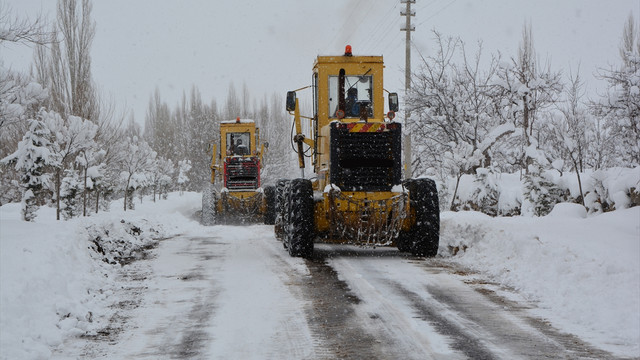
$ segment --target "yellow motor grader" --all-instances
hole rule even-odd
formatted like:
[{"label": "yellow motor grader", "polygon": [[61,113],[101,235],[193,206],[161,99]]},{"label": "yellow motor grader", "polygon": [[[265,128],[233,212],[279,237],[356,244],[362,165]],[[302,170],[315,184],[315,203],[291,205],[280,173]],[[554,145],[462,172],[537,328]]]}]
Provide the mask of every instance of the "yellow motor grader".
[{"label": "yellow motor grader", "polygon": [[[276,190],[276,208],[275,233],[292,256],[308,257],[312,255],[315,241],[376,246],[396,246],[401,251],[409,252],[416,256],[434,257],[438,252],[440,223],[437,189],[434,181],[426,178],[402,180],[401,142],[402,126],[393,120],[398,109],[398,97],[396,93],[388,93],[389,113],[384,113],[383,56],[354,56],[349,45],[342,56],[318,56],[313,65],[312,85],[287,93],[286,108],[294,117],[295,131],[293,143],[298,155],[301,178],[277,181]],[[301,116],[296,92],[311,88],[313,108],[312,116]],[[305,157],[310,157],[314,172],[312,179],[304,178]]]},{"label": "yellow motor grader", "polygon": [[261,171],[263,167],[262,158],[267,143],[260,143],[259,129],[252,120],[238,118],[234,120],[220,122],[220,143],[212,146],[211,178],[210,183],[203,191],[202,204],[202,221],[203,225],[226,224],[239,224],[261,222],[268,224],[273,224],[275,220],[275,186],[261,187]]}]

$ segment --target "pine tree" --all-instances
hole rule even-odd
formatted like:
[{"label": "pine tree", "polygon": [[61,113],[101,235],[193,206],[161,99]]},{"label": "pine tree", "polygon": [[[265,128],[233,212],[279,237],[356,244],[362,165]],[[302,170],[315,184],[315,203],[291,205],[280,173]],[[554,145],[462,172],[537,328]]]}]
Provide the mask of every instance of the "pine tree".
[{"label": "pine tree", "polygon": [[33,119],[29,121],[29,128],[18,145],[18,149],[12,154],[1,160],[4,164],[14,164],[16,169],[20,174],[20,185],[23,191],[22,210],[23,219],[26,221],[32,221],[36,216],[35,212],[38,208],[42,195],[50,186],[50,181],[51,175],[46,172],[48,166],[55,166],[56,162],[50,149],[51,143],[49,139],[51,134],[48,128],[41,120],[41,114],[39,114],[37,119]]},{"label": "pine tree", "polygon": [[544,216],[550,213],[555,205],[563,201],[563,192],[559,187],[545,177],[542,167],[539,162],[534,159],[533,163],[529,167],[528,172],[524,178],[524,195],[526,200],[522,207],[523,214],[528,212],[536,216]]},{"label": "pine tree", "polygon": [[65,170],[65,175],[62,181],[61,191],[60,193],[62,205],[62,214],[64,219],[68,220],[79,215],[80,209],[79,197],[83,187],[79,177],[78,172],[74,169]]},{"label": "pine tree", "polygon": [[496,182],[496,175],[491,168],[481,168],[477,170],[474,181],[476,185],[476,189],[473,195],[473,199],[476,203],[480,211],[488,215],[493,216],[498,215],[498,203],[499,195]]}]

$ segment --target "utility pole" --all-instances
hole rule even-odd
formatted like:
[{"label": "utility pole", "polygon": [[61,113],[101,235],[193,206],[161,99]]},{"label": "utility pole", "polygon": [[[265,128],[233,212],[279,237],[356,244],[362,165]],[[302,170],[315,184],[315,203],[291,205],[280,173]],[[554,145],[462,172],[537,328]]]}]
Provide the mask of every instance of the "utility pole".
[{"label": "utility pole", "polygon": [[[400,30],[406,32],[405,47],[405,99],[407,99],[410,88],[411,76],[411,31],[415,31],[415,26],[411,26],[411,17],[415,15],[415,11],[411,11],[411,3],[415,4],[415,0],[401,0],[401,3],[406,4],[406,9],[400,12],[401,16],[405,16],[406,20],[405,27]],[[406,130],[408,130],[406,126],[410,114],[407,108],[406,101],[405,103],[405,131],[403,149],[404,147],[404,178],[407,179],[411,178],[412,174],[411,165],[411,139],[410,135]]]},{"label": "utility pole", "polygon": [[406,23],[404,28],[401,28],[401,31],[406,31],[405,46],[405,96],[410,88],[411,56],[410,57],[411,41],[411,31],[415,31],[415,26],[411,26],[411,16],[415,16],[415,11],[411,11],[411,3],[415,4],[415,0],[401,0],[401,3],[406,4],[406,11],[401,11],[400,15],[405,16]]}]

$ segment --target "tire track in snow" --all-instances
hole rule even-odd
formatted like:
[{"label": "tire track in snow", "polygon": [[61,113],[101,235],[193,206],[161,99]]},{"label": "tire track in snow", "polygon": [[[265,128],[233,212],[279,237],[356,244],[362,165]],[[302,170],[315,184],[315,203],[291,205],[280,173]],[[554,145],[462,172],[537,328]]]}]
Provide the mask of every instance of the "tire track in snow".
[{"label": "tire track in snow", "polygon": [[360,300],[354,307],[361,323],[367,324],[371,333],[381,340],[381,353],[389,357],[399,357],[405,351],[403,358],[500,359],[615,359],[611,354],[594,348],[574,336],[562,333],[527,312],[533,305],[504,299],[489,288],[491,284],[466,283],[459,270],[442,266],[437,259],[426,260],[409,258],[395,251],[380,249],[360,249],[353,247],[321,247],[331,266]]},{"label": "tire track in snow", "polygon": [[346,283],[338,278],[336,271],[327,264],[327,254],[316,250],[312,258],[305,261],[311,276],[303,283],[305,296],[312,301],[311,307],[306,311],[313,333],[322,340],[320,354],[321,358],[342,359],[373,359],[380,358],[379,342],[366,329],[356,317],[354,308],[361,300],[351,291]]}]

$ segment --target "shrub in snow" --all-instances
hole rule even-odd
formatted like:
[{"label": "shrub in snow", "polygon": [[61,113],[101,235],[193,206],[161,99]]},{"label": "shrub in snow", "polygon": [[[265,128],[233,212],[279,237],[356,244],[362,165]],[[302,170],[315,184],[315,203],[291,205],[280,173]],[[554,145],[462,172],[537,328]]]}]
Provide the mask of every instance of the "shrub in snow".
[{"label": "shrub in snow", "polygon": [[124,265],[136,260],[146,258],[149,250],[157,245],[158,241],[163,235],[162,229],[157,228],[145,220],[133,222],[122,220],[118,222],[109,221],[101,224],[96,223],[91,225],[87,228],[90,243],[90,247],[101,260],[105,262],[113,265],[117,264]]},{"label": "shrub in snow", "polygon": [[476,184],[476,188],[473,194],[473,200],[480,211],[491,216],[496,216],[498,213],[498,201],[499,195],[496,182],[496,176],[492,169],[481,168],[477,170],[474,182]]},{"label": "shrub in snow", "polygon": [[607,173],[601,170],[597,170],[591,175],[592,185],[591,191],[589,191],[585,197],[585,205],[590,213],[598,213],[610,211],[612,209],[608,201],[609,197],[609,192],[604,183]]},{"label": "shrub in snow", "polygon": [[564,191],[546,177],[542,170],[541,166],[535,161],[529,167],[529,173],[524,176],[524,193],[525,201],[522,206],[522,213],[526,215],[544,216],[550,213],[555,204],[565,201]]}]

